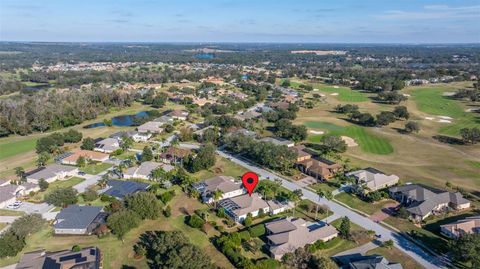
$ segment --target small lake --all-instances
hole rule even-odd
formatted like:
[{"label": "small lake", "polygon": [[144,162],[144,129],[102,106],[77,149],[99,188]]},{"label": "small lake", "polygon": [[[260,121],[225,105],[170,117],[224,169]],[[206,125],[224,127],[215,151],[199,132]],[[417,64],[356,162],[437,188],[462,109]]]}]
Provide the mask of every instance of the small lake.
[{"label": "small lake", "polygon": [[[133,115],[123,115],[117,116],[112,118],[112,125],[115,126],[131,126],[135,125],[135,119],[149,117],[149,115],[147,111],[143,111]],[[101,122],[97,122],[97,123],[90,124],[83,127],[84,128],[93,128],[106,126],[105,123]]]},{"label": "small lake", "polygon": [[216,56],[212,53],[198,53],[200,54],[196,54],[195,57],[198,59],[214,59],[215,57]]}]

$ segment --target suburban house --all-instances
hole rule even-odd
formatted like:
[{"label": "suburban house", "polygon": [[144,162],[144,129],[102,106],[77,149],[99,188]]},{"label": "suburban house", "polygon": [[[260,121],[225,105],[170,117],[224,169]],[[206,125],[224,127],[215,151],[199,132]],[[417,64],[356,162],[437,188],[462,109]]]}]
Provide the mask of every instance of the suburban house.
[{"label": "suburban house", "polygon": [[31,183],[23,183],[22,185],[10,184],[10,181],[0,180],[0,208],[4,208],[11,204],[15,203],[18,198],[28,194],[33,191],[37,191],[40,190],[39,186],[35,184]]},{"label": "suburban house", "polygon": [[394,187],[389,188],[389,193],[392,198],[398,201],[407,208],[407,210],[410,214],[411,219],[415,221],[419,221],[423,220],[432,214],[436,214],[452,208],[456,210],[466,209],[470,207],[470,201],[462,197],[462,195],[458,192],[450,192],[431,188],[416,184],[411,184],[407,185]]},{"label": "suburban house", "polygon": [[262,114],[258,112],[254,111],[245,111],[247,112],[239,113],[233,117],[239,120],[244,121],[259,118]]},{"label": "suburban house", "polygon": [[174,164],[179,163],[185,158],[191,154],[192,154],[192,150],[187,148],[183,148],[172,146],[171,146],[164,151],[166,152],[161,153],[160,156],[161,160],[166,163],[172,163]]},{"label": "suburban house", "polygon": [[283,212],[294,207],[293,203],[287,202],[280,202],[276,200],[268,200],[266,201],[269,207],[269,212],[271,215],[275,215]]},{"label": "suburban house", "polygon": [[307,153],[307,148],[303,145],[298,145],[290,148],[293,152],[297,154],[297,158],[296,163],[301,162],[306,160],[311,159],[312,155],[308,152]]},{"label": "suburban house", "polygon": [[76,165],[78,160],[80,157],[84,157],[86,161],[92,161],[103,162],[109,159],[109,155],[101,152],[92,151],[88,150],[77,150],[61,160],[61,163],[71,165]]},{"label": "suburban house", "polygon": [[296,165],[301,172],[316,178],[318,180],[327,180],[332,178],[336,173],[342,169],[341,165],[332,161],[319,157],[312,157],[308,158],[304,156],[302,161],[297,162]]},{"label": "suburban house", "polygon": [[146,191],[150,186],[149,184],[141,182],[129,181],[119,180],[115,180],[111,179],[113,180],[108,180],[107,185],[107,186],[103,191],[104,194],[115,197],[118,199],[123,199],[125,196],[133,194],[137,192]]},{"label": "suburban house", "polygon": [[395,175],[388,175],[374,168],[369,167],[365,169],[354,171],[346,174],[347,177],[351,177],[355,179],[357,185],[361,185],[365,187],[365,192],[371,191],[375,191],[389,187],[397,184],[399,180],[399,177]]},{"label": "suburban house", "polygon": [[286,139],[273,137],[265,137],[261,139],[258,140],[261,142],[267,142],[275,144],[273,145],[282,146],[292,147],[296,144],[294,142]]},{"label": "suburban house", "polygon": [[95,147],[94,150],[97,151],[107,153],[111,153],[119,149],[120,149],[120,140],[112,138],[105,138],[95,143]]},{"label": "suburban house", "polygon": [[161,168],[167,172],[173,170],[174,168],[173,166],[165,164],[154,162],[148,161],[140,164],[140,165],[141,166],[128,168],[123,174],[124,179],[138,178],[147,180],[151,179],[151,172],[157,168]]},{"label": "suburban house", "polygon": [[343,268],[350,269],[375,269],[379,268],[392,269],[403,269],[402,265],[399,263],[392,263],[388,261],[385,257],[379,255],[363,256],[360,255],[349,258],[348,261]]},{"label": "suburban house", "polygon": [[252,217],[257,217],[262,209],[264,213],[269,213],[269,206],[266,201],[261,198],[259,194],[253,193],[252,195],[246,194],[226,199],[219,201],[218,206],[225,209],[225,213],[237,222],[243,222],[247,216],[247,214],[251,214]]},{"label": "suburban house", "polygon": [[54,233],[57,235],[89,235],[101,224],[105,223],[107,213],[102,212],[102,206],[90,206],[70,205],[67,207],[62,209],[57,215],[55,219],[54,226]]},{"label": "suburban house", "polygon": [[222,200],[228,198],[230,198],[245,194],[245,191],[240,182],[235,182],[235,178],[228,176],[215,176],[217,177],[210,178],[194,185],[194,188],[200,192],[202,199],[202,201],[206,203],[210,203],[214,202],[213,194],[216,190],[221,191],[222,195],[218,200]]},{"label": "suburban house", "polygon": [[187,118],[189,114],[187,111],[179,110],[173,110],[166,115],[170,117],[174,119],[185,121]]},{"label": "suburban house", "polygon": [[248,137],[255,138],[257,134],[256,133],[256,132],[248,130],[244,128],[239,128],[230,132],[226,133],[226,136],[230,136],[243,135],[243,136]]},{"label": "suburban house", "polygon": [[45,167],[39,168],[32,171],[26,174],[27,182],[31,183],[38,184],[41,179],[43,179],[49,183],[53,182],[57,180],[61,180],[78,174],[78,168],[73,166],[69,166],[57,164],[50,164]]},{"label": "suburban house", "polygon": [[158,134],[162,132],[163,130],[162,126],[165,124],[163,122],[153,121],[149,121],[137,127],[137,131],[140,133]]},{"label": "suburban house", "polygon": [[88,247],[77,251],[65,250],[53,252],[49,252],[44,250],[40,250],[26,253],[22,256],[15,268],[20,269],[58,268],[65,269],[101,269],[103,266],[103,261],[102,254],[99,248],[95,247]]},{"label": "suburban house", "polygon": [[114,138],[118,140],[120,140],[124,137],[129,137],[133,139],[133,141],[138,142],[147,142],[152,136],[153,135],[147,132],[145,133],[141,133],[137,131],[120,131],[122,132],[118,132],[111,135],[110,138]]},{"label": "suburban house", "polygon": [[297,218],[287,217],[289,218],[279,219],[265,224],[269,248],[272,258],[278,259],[278,260],[282,258],[284,254],[293,252],[297,249],[303,247],[308,244],[312,244],[319,240],[326,242],[338,236],[338,232],[336,228],[328,224],[321,226],[317,223],[311,223],[301,218]]},{"label": "suburban house", "polygon": [[285,109],[285,110],[289,108],[290,105],[291,104],[285,101],[280,101],[282,102],[269,103],[268,106],[269,107],[273,109]]},{"label": "suburban house", "polygon": [[463,235],[468,234],[480,234],[480,215],[469,217],[453,222],[454,223],[445,224],[440,226],[441,233],[448,237],[453,238],[457,238]]}]

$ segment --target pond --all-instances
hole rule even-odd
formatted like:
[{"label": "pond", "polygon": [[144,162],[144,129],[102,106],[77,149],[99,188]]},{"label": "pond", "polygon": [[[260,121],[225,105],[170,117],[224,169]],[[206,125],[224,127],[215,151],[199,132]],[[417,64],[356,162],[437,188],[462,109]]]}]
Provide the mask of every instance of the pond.
[{"label": "pond", "polygon": [[[112,125],[115,126],[131,126],[135,125],[135,119],[144,118],[145,118],[149,117],[149,113],[147,111],[143,111],[133,115],[123,115],[117,116],[112,118]],[[99,122],[95,123],[84,126],[84,128],[93,128],[105,126],[107,125],[103,122]]]},{"label": "pond", "polygon": [[212,53],[198,53],[200,54],[196,54],[195,57],[198,59],[214,59],[215,57],[216,56]]}]

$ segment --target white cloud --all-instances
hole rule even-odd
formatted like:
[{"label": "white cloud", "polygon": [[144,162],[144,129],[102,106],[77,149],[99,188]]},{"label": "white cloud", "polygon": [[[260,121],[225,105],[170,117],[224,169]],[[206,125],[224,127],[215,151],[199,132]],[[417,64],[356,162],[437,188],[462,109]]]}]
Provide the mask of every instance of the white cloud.
[{"label": "white cloud", "polygon": [[377,18],[391,20],[434,20],[457,19],[467,19],[476,18],[480,19],[480,5],[470,6],[453,7],[445,5],[428,5],[419,10],[412,11],[394,10],[386,11],[384,14],[376,16]]}]

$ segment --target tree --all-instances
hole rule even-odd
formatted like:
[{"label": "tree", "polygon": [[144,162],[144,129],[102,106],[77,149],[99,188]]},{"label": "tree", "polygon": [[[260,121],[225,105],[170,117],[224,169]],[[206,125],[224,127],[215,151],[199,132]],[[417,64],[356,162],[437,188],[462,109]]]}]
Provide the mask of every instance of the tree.
[{"label": "tree", "polygon": [[253,221],[252,215],[249,212],[244,220],[244,224],[246,227],[250,227],[252,225]]},{"label": "tree", "polygon": [[146,256],[150,268],[164,268],[179,269],[183,268],[198,269],[214,269],[215,267],[211,262],[210,258],[203,252],[203,250],[192,244],[190,242],[181,232],[175,231],[154,231],[152,232],[147,232],[141,235],[139,245],[146,249]]},{"label": "tree", "polygon": [[49,184],[45,179],[41,178],[39,182],[39,186],[41,191],[45,191],[49,186]]},{"label": "tree", "polygon": [[295,215],[295,211],[297,204],[301,199],[303,195],[303,193],[301,189],[297,189],[290,193],[289,199],[294,203],[293,214],[292,216],[294,217]]},{"label": "tree", "polygon": [[132,146],[134,142],[134,140],[130,137],[126,135],[125,135],[123,136],[122,137],[121,147],[124,151],[126,150],[132,147]]},{"label": "tree", "polygon": [[186,160],[184,164],[187,169],[191,172],[194,173],[204,169],[207,169],[215,165],[216,159],[216,155],[215,157],[216,152],[214,146],[210,144],[203,146],[199,151],[196,157],[189,156]]},{"label": "tree", "polygon": [[15,173],[17,177],[18,177],[20,181],[23,181],[25,177],[25,171],[23,167],[16,167],[15,169]]},{"label": "tree", "polygon": [[110,215],[107,219],[107,225],[118,238],[123,240],[125,234],[132,229],[137,227],[140,223],[140,218],[137,213],[130,210],[121,210]]},{"label": "tree", "polygon": [[86,158],[84,156],[80,156],[77,160],[76,162],[77,166],[81,167],[85,167],[86,165]]},{"label": "tree", "polygon": [[136,194],[130,195],[125,198],[125,202],[127,209],[128,209],[134,212],[142,219],[157,219],[160,215],[162,211],[161,205],[154,194],[149,192],[137,192]]},{"label": "tree", "polygon": [[404,131],[407,133],[411,133],[413,132],[418,133],[420,131],[420,127],[418,123],[416,122],[410,121],[405,124]]},{"label": "tree", "polygon": [[59,207],[63,207],[68,205],[77,203],[78,200],[77,195],[77,190],[76,190],[71,187],[67,188],[61,188],[55,189],[51,192],[45,196],[45,201],[49,204],[55,205],[55,206]]},{"label": "tree", "polygon": [[480,129],[475,127],[473,128],[464,128],[460,129],[460,134],[462,138],[465,143],[475,144],[479,142],[480,140]]},{"label": "tree", "polygon": [[98,194],[97,193],[94,189],[90,188],[87,188],[85,192],[82,194],[84,201],[90,202],[96,200],[98,198]]},{"label": "tree", "polygon": [[449,245],[449,249],[452,253],[454,259],[463,262],[471,262],[471,268],[480,268],[480,234],[466,234],[461,236],[457,240],[450,241]]},{"label": "tree", "polygon": [[285,79],[281,84],[281,86],[286,87],[290,87],[291,83],[289,79]]},{"label": "tree", "polygon": [[409,213],[404,206],[401,206],[397,212],[397,215],[399,218],[408,219],[408,218],[410,215]]},{"label": "tree", "polygon": [[342,220],[339,229],[339,233],[343,238],[348,239],[350,238],[351,234],[350,235],[351,224],[349,218],[345,216]]},{"label": "tree", "polygon": [[150,147],[149,146],[145,146],[142,152],[141,159],[142,162],[151,161],[153,158],[153,153]]},{"label": "tree", "polygon": [[393,115],[394,113],[395,117],[400,118],[407,120],[409,119],[409,113],[406,107],[404,106],[396,106],[393,112]]},{"label": "tree", "polygon": [[335,152],[336,153],[342,153],[346,151],[347,149],[347,145],[346,143],[340,136],[336,135],[326,135],[322,137],[320,141],[322,144],[325,153]]},{"label": "tree", "polygon": [[63,133],[65,143],[77,143],[81,141],[83,136],[83,134],[82,133],[77,131],[73,129],[69,129],[67,132]]},{"label": "tree", "polygon": [[95,140],[89,137],[85,138],[84,138],[82,142],[81,149],[86,150],[93,150],[95,147]]},{"label": "tree", "polygon": [[383,126],[389,125],[391,123],[395,122],[395,114],[391,112],[385,111],[383,111],[375,117],[377,117],[377,124]]},{"label": "tree", "polygon": [[50,158],[50,154],[46,152],[41,152],[38,156],[36,161],[37,167],[44,167],[47,163]]},{"label": "tree", "polygon": [[212,194],[212,199],[213,199],[215,204],[215,208],[216,208],[216,204],[218,200],[222,198],[223,194],[223,193],[220,189],[216,189]]},{"label": "tree", "polygon": [[382,247],[388,248],[389,249],[393,247],[394,245],[394,244],[393,240],[389,239],[391,240],[388,240],[382,243]]},{"label": "tree", "polygon": [[72,248],[72,252],[77,252],[81,251],[82,248],[78,245],[74,245]]}]

